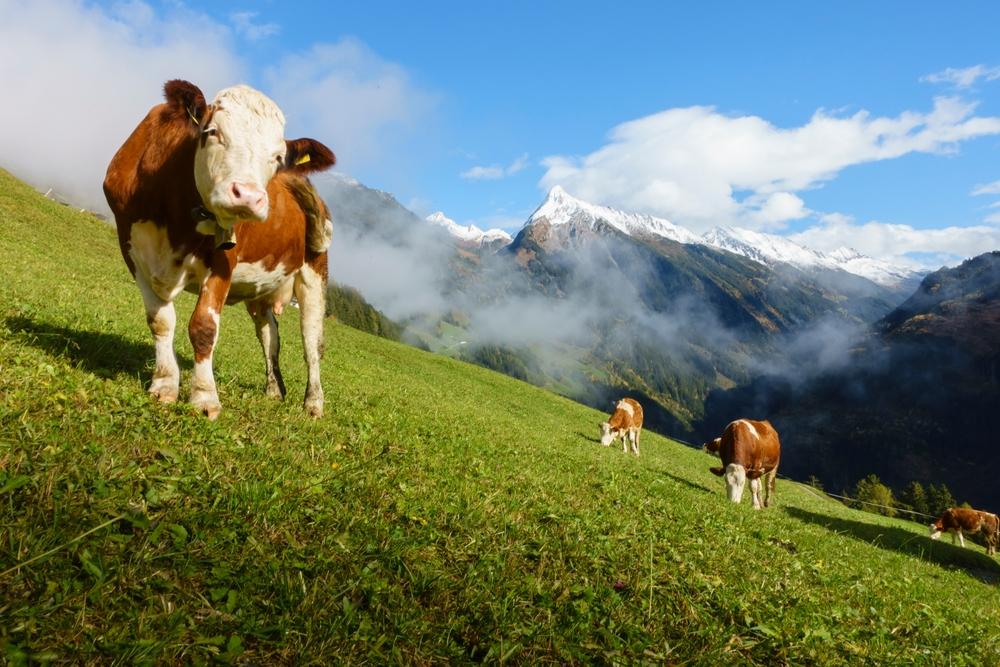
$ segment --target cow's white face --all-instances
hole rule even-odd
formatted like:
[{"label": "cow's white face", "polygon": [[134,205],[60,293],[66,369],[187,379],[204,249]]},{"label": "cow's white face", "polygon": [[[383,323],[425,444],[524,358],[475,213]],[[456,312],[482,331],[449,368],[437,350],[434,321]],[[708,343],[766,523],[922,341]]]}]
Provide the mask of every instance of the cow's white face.
[{"label": "cow's white face", "polygon": [[615,433],[611,429],[609,422],[600,423],[601,435],[601,445],[608,446],[612,443],[615,437]]},{"label": "cow's white face", "polygon": [[727,490],[728,497],[732,502],[737,503],[741,501],[747,477],[744,466],[734,463],[730,463],[726,468],[724,476]]},{"label": "cow's white face", "polygon": [[267,185],[285,160],[286,144],[284,136],[285,119],[277,104],[261,93],[243,84],[220,91],[210,108],[196,150],[194,169],[195,182],[203,203],[216,217],[219,225],[228,229],[240,219],[266,220],[269,210]]}]

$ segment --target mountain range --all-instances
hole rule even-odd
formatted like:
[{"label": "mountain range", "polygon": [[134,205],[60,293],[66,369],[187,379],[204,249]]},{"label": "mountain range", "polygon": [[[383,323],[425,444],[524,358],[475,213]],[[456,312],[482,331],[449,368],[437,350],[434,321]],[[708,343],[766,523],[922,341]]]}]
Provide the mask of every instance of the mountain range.
[{"label": "mountain range", "polygon": [[[828,254],[798,244],[782,236],[734,227],[717,227],[701,235],[661,218],[643,214],[626,212],[585,202],[572,196],[559,186],[555,186],[526,222],[525,227],[543,219],[552,225],[570,224],[595,226],[599,221],[626,235],[639,238],[660,238],[684,244],[706,245],[746,257],[758,263],[770,266],[784,264],[807,270],[813,269],[838,270],[862,277],[885,287],[910,291],[916,287],[922,274],[917,270],[868,257],[851,248],[842,247]],[[494,243],[494,248],[502,247],[501,240],[512,241],[511,236],[502,230],[483,231],[474,226],[460,227],[439,211],[426,219],[444,227],[454,236],[463,241],[482,242],[485,238]]]},{"label": "mountain range", "polygon": [[783,350],[815,332],[861,328],[887,314],[906,297],[907,271],[882,265],[876,281],[859,274],[857,253],[820,254],[777,237],[734,229],[718,229],[701,236],[666,220],[586,203],[555,187],[510,241],[500,231],[458,226],[441,212],[421,219],[386,194],[343,177],[321,183],[339,231],[332,250],[331,273],[339,282],[358,288],[375,306],[406,327],[405,338],[437,351],[468,358],[600,408],[625,392],[648,404],[647,419],[653,427],[674,435],[693,437],[709,391],[746,384],[781,356]]}]

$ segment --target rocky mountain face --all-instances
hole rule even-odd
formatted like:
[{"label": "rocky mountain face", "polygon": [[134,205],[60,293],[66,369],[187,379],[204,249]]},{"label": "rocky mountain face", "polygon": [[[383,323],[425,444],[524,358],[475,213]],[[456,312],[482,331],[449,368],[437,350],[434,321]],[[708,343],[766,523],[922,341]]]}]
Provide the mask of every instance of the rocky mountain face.
[{"label": "rocky mountain face", "polygon": [[[655,217],[624,212],[583,202],[555,187],[509,244],[501,234],[458,225],[440,213],[422,220],[386,194],[340,178],[326,188],[341,243],[335,242],[330,272],[336,280],[356,287],[377,307],[408,327],[409,336],[430,348],[475,359],[503,359],[497,370],[517,367],[530,381],[599,407],[626,392],[648,402],[647,420],[669,434],[690,436],[710,390],[746,383],[793,339],[819,322],[828,327],[860,327],[885,315],[902,297],[892,289],[830,265],[776,260],[774,246],[754,256],[722,249],[685,229]],[[474,349],[487,346],[491,353],[475,356]]]}]

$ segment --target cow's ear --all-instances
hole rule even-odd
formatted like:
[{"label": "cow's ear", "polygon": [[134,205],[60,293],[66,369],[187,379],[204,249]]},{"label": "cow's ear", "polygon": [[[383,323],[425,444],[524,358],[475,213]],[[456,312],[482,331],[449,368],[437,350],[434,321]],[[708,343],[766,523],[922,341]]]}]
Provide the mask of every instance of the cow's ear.
[{"label": "cow's ear", "polygon": [[325,170],[333,166],[337,162],[334,154],[328,147],[313,139],[301,138],[293,140],[286,140],[287,152],[285,162],[285,169],[301,174],[306,174]]},{"label": "cow's ear", "polygon": [[164,86],[164,95],[168,104],[183,109],[195,125],[200,124],[207,108],[207,103],[201,90],[193,84],[184,80],[170,80]]},{"label": "cow's ear", "polygon": [[709,470],[711,472],[717,476],[722,476],[724,473],[724,468],[720,467],[710,467]]}]

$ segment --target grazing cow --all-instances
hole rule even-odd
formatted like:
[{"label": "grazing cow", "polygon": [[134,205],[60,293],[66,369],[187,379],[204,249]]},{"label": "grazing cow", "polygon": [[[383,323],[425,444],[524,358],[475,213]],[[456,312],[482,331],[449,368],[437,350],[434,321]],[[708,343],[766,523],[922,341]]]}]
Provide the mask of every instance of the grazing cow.
[{"label": "grazing cow", "polygon": [[104,183],[105,196],[115,216],[122,255],[142,294],[147,322],[155,342],[156,364],[149,393],[164,404],[178,399],[179,371],[173,347],[176,318],[173,300],[185,289],[199,295],[188,327],[194,355],[190,402],[211,420],[221,412],[212,365],[222,306],[244,301],[265,355],[266,394],[284,399],[285,389],[278,363],[279,341],[275,316],[294,294],[298,301],[308,379],[303,408],[314,418],[323,415],[324,397],[319,375],[327,277],[327,252],[333,231],[329,212],[305,175],[332,167],[336,158],[326,146],[312,139],[285,140],[285,118],[275,102],[244,84],[226,89],[209,105],[196,85],[175,79],[164,84],[165,103],[154,106],[112,158]]},{"label": "grazing cow", "polygon": [[601,434],[601,445],[608,446],[617,438],[622,438],[624,453],[628,453],[630,444],[632,453],[639,457],[639,441],[643,420],[643,412],[639,403],[630,398],[624,398],[617,402],[614,412],[609,420],[600,424]]},{"label": "grazing cow", "polygon": [[765,477],[765,495],[763,507],[769,506],[775,489],[775,480],[780,459],[780,441],[777,433],[769,422],[740,419],[728,424],[721,437],[705,443],[704,450],[720,455],[723,466],[709,468],[716,476],[724,476],[729,499],[737,504],[741,501],[746,481],[749,477],[754,509],[762,508],[760,493],[760,477]]},{"label": "grazing cow", "polygon": [[974,534],[981,531],[985,536],[987,554],[992,555],[996,553],[997,545],[1000,540],[1000,521],[995,514],[967,508],[952,508],[944,511],[934,524],[930,525],[930,537],[935,540],[939,539],[943,532],[950,532],[953,545],[957,534],[961,547],[965,547],[963,533]]}]

